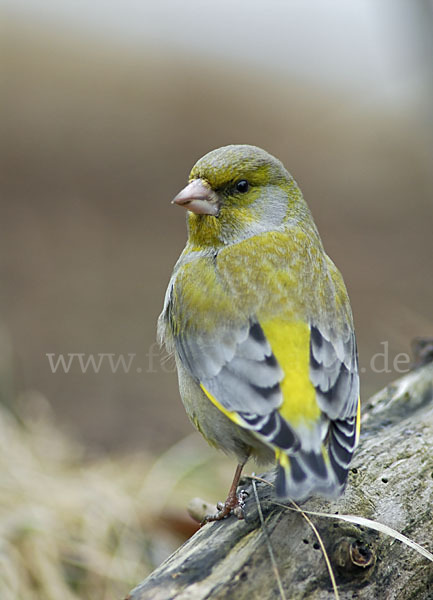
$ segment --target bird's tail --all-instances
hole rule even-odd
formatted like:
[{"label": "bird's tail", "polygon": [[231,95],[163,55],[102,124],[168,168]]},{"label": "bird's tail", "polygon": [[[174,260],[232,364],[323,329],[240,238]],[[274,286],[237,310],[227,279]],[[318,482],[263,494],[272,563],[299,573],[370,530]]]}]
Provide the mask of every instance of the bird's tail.
[{"label": "bird's tail", "polygon": [[292,499],[298,501],[304,500],[314,493],[331,498],[336,498],[343,493],[346,483],[350,462],[358,440],[357,417],[348,420],[331,422],[327,438],[324,444],[316,451],[310,451],[300,450],[293,454],[288,454],[281,450],[277,450],[276,492],[279,497]]}]

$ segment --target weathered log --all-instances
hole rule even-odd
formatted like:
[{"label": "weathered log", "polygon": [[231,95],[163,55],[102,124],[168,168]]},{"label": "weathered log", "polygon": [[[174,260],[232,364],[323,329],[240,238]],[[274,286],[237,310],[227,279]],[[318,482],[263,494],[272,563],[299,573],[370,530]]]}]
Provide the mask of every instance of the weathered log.
[{"label": "weathered log", "polygon": [[[223,521],[208,524],[201,529],[130,593],[129,600],[199,600],[290,599],[328,600],[334,597],[329,573],[316,536],[302,514],[277,506],[270,486],[260,482],[256,484],[265,524],[265,530],[261,524],[254,492],[250,481],[243,485],[249,493],[246,508],[246,520],[240,521],[232,516]],[[357,515],[389,525],[433,552],[433,363],[418,368],[393,383],[370,399],[363,407],[363,424],[360,444],[355,456],[344,497],[332,502],[314,498],[302,504],[302,510]],[[418,600],[433,599],[433,563],[412,549],[391,537],[368,528],[333,519],[309,516],[319,531],[332,565],[341,599]],[[285,596],[281,593],[272,563],[267,539],[269,539]]]}]

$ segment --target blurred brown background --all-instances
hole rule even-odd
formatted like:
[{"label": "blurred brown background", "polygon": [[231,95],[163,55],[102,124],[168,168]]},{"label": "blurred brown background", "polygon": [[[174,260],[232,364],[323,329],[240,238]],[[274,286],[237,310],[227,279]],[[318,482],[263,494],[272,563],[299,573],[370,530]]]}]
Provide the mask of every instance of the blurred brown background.
[{"label": "blurred brown background", "polygon": [[[12,360],[13,377],[6,383],[16,391],[38,390],[49,400],[61,425],[94,449],[143,448],[157,453],[191,431],[179,399],[175,373],[154,345],[156,323],[171,270],[185,242],[185,214],[169,201],[185,183],[192,164],[208,150],[230,143],[255,143],[279,157],[297,179],[311,208],[329,254],[342,270],[351,296],[358,337],[364,397],[397,376],[391,363],[399,352],[408,352],[412,337],[433,334],[432,306],[433,132],[433,11],[431,2],[366,2],[350,8],[343,2],[305,3],[268,2],[168,3],[48,3],[19,1],[3,6],[1,115],[0,302],[2,370]],[[112,373],[105,361],[98,373],[82,373],[76,361],[69,373],[51,372],[46,353],[135,353],[130,373]],[[370,357],[384,350],[383,342],[389,343],[389,372],[373,372]]]}]

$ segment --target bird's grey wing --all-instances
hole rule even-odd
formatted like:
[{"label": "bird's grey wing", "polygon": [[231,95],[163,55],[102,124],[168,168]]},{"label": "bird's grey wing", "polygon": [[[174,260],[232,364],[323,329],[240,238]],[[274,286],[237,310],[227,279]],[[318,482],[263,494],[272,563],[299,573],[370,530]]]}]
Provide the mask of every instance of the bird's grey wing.
[{"label": "bird's grey wing", "polygon": [[281,384],[284,374],[259,323],[254,318],[241,328],[230,328],[222,330],[208,339],[205,335],[195,336],[181,334],[175,337],[175,347],[182,363],[202,388],[210,399],[227,411],[238,424],[256,433],[265,443],[286,450],[296,450],[300,444],[298,437],[292,428],[277,410],[283,402]]},{"label": "bird's grey wing", "polygon": [[316,390],[317,401],[322,411],[330,421],[328,436],[328,444],[330,461],[340,483],[345,481],[349,464],[356,445],[358,428],[359,382],[357,350],[355,336],[351,324],[345,323],[344,327],[338,332],[330,328],[326,328],[316,323],[311,325],[310,336],[310,378]]}]

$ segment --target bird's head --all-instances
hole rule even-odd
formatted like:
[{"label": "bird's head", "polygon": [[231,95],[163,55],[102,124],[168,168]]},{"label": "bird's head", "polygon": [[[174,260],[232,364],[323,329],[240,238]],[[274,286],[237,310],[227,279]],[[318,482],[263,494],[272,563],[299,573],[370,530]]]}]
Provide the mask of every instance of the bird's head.
[{"label": "bird's head", "polygon": [[190,174],[188,185],[174,198],[173,203],[182,206],[188,210],[189,241],[196,247],[217,247],[236,242],[260,233],[276,229],[293,213],[295,206],[305,206],[300,190],[291,176],[279,160],[260,148],[248,145],[230,145],[209,152],[195,164]]}]

